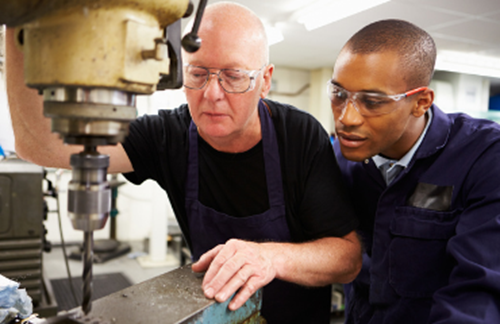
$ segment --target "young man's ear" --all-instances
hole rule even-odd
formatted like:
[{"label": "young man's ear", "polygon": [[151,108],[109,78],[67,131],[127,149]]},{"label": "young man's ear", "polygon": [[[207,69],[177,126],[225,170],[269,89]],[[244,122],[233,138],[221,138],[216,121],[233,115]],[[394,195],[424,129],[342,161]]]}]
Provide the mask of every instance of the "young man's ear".
[{"label": "young man's ear", "polygon": [[432,104],[434,99],[434,91],[429,88],[418,94],[417,95],[417,100],[415,104],[415,106],[413,110],[413,115],[416,117],[420,117],[425,114]]}]

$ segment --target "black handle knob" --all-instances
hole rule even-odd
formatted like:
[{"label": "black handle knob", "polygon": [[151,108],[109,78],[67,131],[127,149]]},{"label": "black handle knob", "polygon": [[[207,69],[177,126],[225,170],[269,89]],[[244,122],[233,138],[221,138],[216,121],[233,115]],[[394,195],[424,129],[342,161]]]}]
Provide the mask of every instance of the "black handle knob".
[{"label": "black handle knob", "polygon": [[196,33],[192,32],[185,35],[182,40],[182,46],[187,52],[192,53],[196,52],[201,46],[201,40]]},{"label": "black handle knob", "polygon": [[182,46],[187,52],[192,53],[197,51],[201,46],[201,40],[197,35],[203,14],[205,8],[208,0],[200,0],[191,32],[185,35],[182,40]]}]

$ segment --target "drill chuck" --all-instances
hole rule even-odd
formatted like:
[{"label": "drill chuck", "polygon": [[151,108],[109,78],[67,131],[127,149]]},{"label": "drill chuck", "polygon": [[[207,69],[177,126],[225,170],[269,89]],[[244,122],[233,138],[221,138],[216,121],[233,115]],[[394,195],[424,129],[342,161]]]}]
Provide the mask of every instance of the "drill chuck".
[{"label": "drill chuck", "polygon": [[71,165],[73,170],[72,179],[69,184],[68,191],[68,211],[74,228],[85,232],[97,230],[103,228],[109,215],[111,208],[111,189],[106,177],[109,160],[109,156],[99,154],[95,151],[91,151],[87,150],[71,156]]}]

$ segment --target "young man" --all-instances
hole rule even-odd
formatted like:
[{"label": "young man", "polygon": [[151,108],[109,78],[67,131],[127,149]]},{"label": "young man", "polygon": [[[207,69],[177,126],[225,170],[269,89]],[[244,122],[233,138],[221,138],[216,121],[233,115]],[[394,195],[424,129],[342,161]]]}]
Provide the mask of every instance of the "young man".
[{"label": "young man", "polygon": [[350,189],[360,221],[359,231],[365,248],[362,270],[354,282],[346,288],[348,301],[346,323],[500,323],[500,234],[500,130],[497,124],[489,121],[473,119],[463,114],[445,114],[433,103],[434,93],[428,88],[434,69],[436,50],[433,39],[423,30],[405,21],[385,20],[368,25],[353,36],[343,48],[336,62],[329,90],[335,121],[337,137],[334,147],[341,171]]},{"label": "young man", "polygon": [[[166,190],[196,263],[192,267],[194,271],[206,271],[203,286],[206,296],[222,302],[238,291],[229,305],[230,310],[238,309],[258,288],[265,286],[262,313],[269,323],[329,323],[331,282],[351,282],[361,268],[361,247],[353,229],[358,225],[341,181],[341,177],[327,134],[311,116],[289,106],[263,99],[269,91],[274,67],[268,64],[268,47],[263,26],[259,19],[246,8],[231,3],[219,3],[206,8],[199,32],[202,42],[200,50],[193,54],[184,53],[186,104],[174,110],[163,110],[156,116],[144,116],[131,123],[129,135],[123,145],[98,149],[110,155],[110,172],[126,172],[126,177],[136,184],[153,178]],[[42,165],[68,167],[70,151],[80,149],[64,146],[49,130],[48,121],[42,119],[40,99],[22,85],[21,61],[16,60],[15,48],[10,46],[7,53],[9,94],[18,153],[24,158]],[[33,107],[40,107],[39,113],[34,113]]]}]

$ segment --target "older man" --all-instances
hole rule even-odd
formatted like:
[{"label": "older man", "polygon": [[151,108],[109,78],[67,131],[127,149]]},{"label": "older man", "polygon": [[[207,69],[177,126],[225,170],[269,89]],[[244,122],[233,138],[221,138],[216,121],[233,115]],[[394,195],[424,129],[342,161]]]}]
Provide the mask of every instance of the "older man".
[{"label": "older man", "polygon": [[[110,155],[110,172],[126,172],[126,177],[134,183],[140,183],[147,179],[154,179],[166,190],[196,263],[192,265],[194,271],[206,271],[203,286],[206,296],[222,302],[237,292],[228,308],[237,309],[259,288],[265,286],[262,314],[271,323],[328,323],[331,291],[329,283],[353,281],[361,266],[360,244],[354,231],[357,221],[340,180],[340,174],[328,136],[319,123],[306,113],[289,106],[263,99],[269,91],[274,67],[268,63],[268,46],[262,23],[250,10],[236,4],[218,3],[207,8],[199,31],[203,46],[195,54],[184,53],[184,84],[188,104],[173,110],[161,110],[158,115],[142,117],[131,123],[130,134],[122,145],[101,149]],[[68,167],[70,147],[65,147],[50,131],[39,110],[35,115],[32,106],[41,107],[40,100],[21,84],[21,63],[14,47],[10,46],[8,52],[8,80],[11,110],[16,137],[17,152],[25,159],[47,166]]]}]

